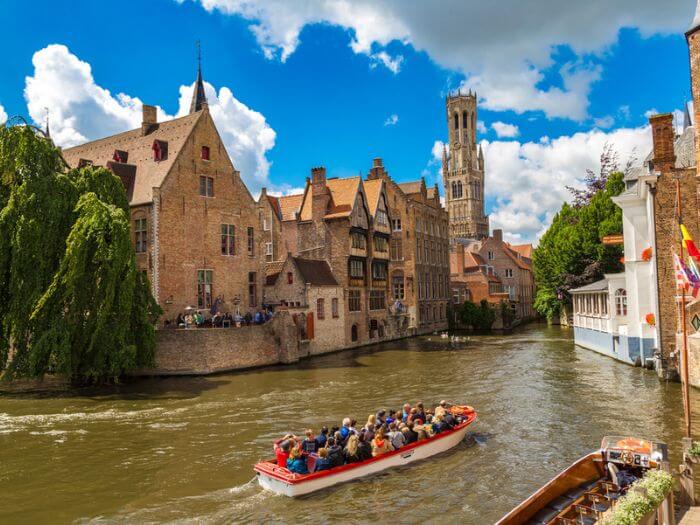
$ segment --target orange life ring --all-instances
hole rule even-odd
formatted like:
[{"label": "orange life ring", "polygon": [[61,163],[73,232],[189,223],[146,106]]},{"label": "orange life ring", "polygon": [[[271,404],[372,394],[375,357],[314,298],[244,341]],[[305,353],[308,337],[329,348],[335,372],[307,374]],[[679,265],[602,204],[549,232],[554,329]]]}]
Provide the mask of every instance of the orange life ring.
[{"label": "orange life ring", "polygon": [[620,448],[633,451],[638,453],[647,454],[651,454],[651,444],[647,441],[639,439],[630,438],[626,438],[618,441],[615,445],[616,448]]},{"label": "orange life ring", "polygon": [[470,415],[474,413],[473,407],[466,405],[456,405],[450,407],[449,410],[452,415],[457,415],[466,416]]}]

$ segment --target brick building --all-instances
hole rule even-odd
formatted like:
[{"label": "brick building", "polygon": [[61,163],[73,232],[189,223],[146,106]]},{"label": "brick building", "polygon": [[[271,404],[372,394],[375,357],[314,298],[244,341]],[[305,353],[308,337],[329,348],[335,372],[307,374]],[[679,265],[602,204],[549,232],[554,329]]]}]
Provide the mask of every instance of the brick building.
[{"label": "brick building", "polygon": [[258,206],[229,158],[208,109],[200,70],[198,74],[189,115],[159,123],[155,107],[144,105],[142,126],[136,129],[67,149],[62,154],[71,167],[93,164],[108,167],[124,182],[130,203],[132,231],[138,267],[148,273],[156,299],[164,311],[163,319],[172,321],[187,305],[207,309],[218,297],[232,308],[244,311],[260,306],[262,283],[260,256],[260,218]]},{"label": "brick building", "polygon": [[[365,183],[366,188],[377,187],[382,182],[390,211],[391,223],[389,276],[390,288],[389,292],[392,303],[399,301],[403,307],[409,327],[419,333],[426,333],[447,328],[447,316],[449,297],[449,238],[447,213],[441,204],[437,187],[427,189],[424,180],[397,184],[391,178],[380,158],[375,158]],[[392,314],[399,314],[394,307]]]},{"label": "brick building", "polygon": [[305,259],[288,255],[279,272],[268,276],[264,293],[264,301],[268,304],[287,306],[300,330],[301,339],[309,341],[309,354],[316,354],[342,348],[347,345],[344,336],[345,313],[343,308],[344,291],[337,281],[326,261]]},{"label": "brick building", "polygon": [[[450,262],[451,266],[451,286],[454,296],[458,294],[454,290],[469,289],[470,301],[479,303],[483,298],[492,303],[500,303],[502,299],[509,302],[516,320],[527,320],[534,317],[534,278],[531,259],[525,255],[531,254],[532,249],[531,245],[512,246],[502,240],[502,230],[495,229],[492,236],[479,240],[458,239],[451,246]],[[473,267],[478,265],[478,271]]]}]

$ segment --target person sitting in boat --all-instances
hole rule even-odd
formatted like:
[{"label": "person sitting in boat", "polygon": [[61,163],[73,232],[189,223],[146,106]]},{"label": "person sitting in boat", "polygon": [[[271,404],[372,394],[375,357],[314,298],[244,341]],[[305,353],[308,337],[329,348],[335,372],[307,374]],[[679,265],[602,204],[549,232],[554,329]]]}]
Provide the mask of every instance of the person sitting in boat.
[{"label": "person sitting in boat", "polygon": [[327,470],[331,468],[331,464],[328,458],[328,449],[324,448],[320,448],[318,451],[318,458],[316,459],[314,471],[318,471]]},{"label": "person sitting in boat", "polygon": [[405,439],[405,444],[407,445],[416,442],[418,439],[418,435],[413,429],[413,422],[408,422],[410,423],[405,424],[401,430],[404,435]]},{"label": "person sitting in boat", "polygon": [[387,422],[386,421],[386,411],[384,410],[379,410],[376,414],[376,419],[375,417],[376,424],[381,425],[382,425]]},{"label": "person sitting in boat", "polygon": [[344,459],[346,464],[355,463],[362,461],[359,451],[359,437],[353,433],[348,439],[348,441],[344,450]]},{"label": "person sitting in boat", "polygon": [[316,441],[316,449],[319,450],[327,445],[326,444],[329,430],[327,426],[323,426],[320,431],[319,435],[317,435],[315,439]]},{"label": "person sitting in boat", "polygon": [[417,404],[416,402],[416,413],[415,418],[416,418],[420,419],[424,424],[427,420],[427,417],[425,412],[423,403],[422,402],[418,402]]},{"label": "person sitting in boat", "polygon": [[298,474],[308,474],[307,462],[302,450],[300,442],[294,446],[291,450],[288,458],[286,467],[290,472]]},{"label": "person sitting in boat", "polygon": [[334,437],[329,437],[327,445],[327,457],[332,469],[333,468],[344,464],[344,458],[341,446],[338,445]]},{"label": "person sitting in boat", "polygon": [[386,420],[386,424],[389,425],[397,420],[397,414],[396,410],[390,409],[387,416]]},{"label": "person sitting in boat", "polygon": [[344,444],[345,440],[346,441],[349,436],[351,432],[350,428],[351,426],[351,420],[349,417],[345,417],[342,422],[342,426],[340,430],[340,435]]},{"label": "person sitting in boat", "polygon": [[314,454],[317,450],[317,443],[312,429],[307,429],[305,432],[305,439],[301,442],[302,449],[305,454]]},{"label": "person sitting in boat", "polygon": [[353,434],[357,435],[358,433],[357,429],[356,428],[357,424],[357,420],[353,418],[351,418],[350,426],[349,429],[351,434]]},{"label": "person sitting in boat", "polygon": [[290,455],[290,451],[294,443],[293,436],[290,434],[288,434],[283,438],[274,443],[274,449],[278,466],[285,468],[287,467],[287,460]]},{"label": "person sitting in boat", "polygon": [[411,405],[407,403],[403,405],[402,414],[402,421],[407,424],[407,421],[410,415],[411,411]]},{"label": "person sitting in boat", "polygon": [[402,447],[406,444],[405,436],[398,428],[397,421],[392,421],[389,426],[389,431],[388,436],[394,449],[398,449]]},{"label": "person sitting in boat", "polygon": [[358,453],[362,461],[372,458],[372,452],[371,439],[367,439],[367,433],[363,430],[358,437]]},{"label": "person sitting in boat", "polygon": [[430,425],[423,424],[423,423],[420,419],[416,419],[416,424],[414,424],[413,430],[418,434],[417,440],[420,441],[425,440],[430,438],[432,434],[432,429]]},{"label": "person sitting in boat", "polygon": [[372,441],[372,456],[376,457],[391,451],[394,450],[391,442],[387,439],[385,437],[381,428],[377,433]]},{"label": "person sitting in boat", "polygon": [[407,418],[407,423],[412,422],[414,422],[417,417],[417,409],[418,408],[414,407],[410,409],[410,412]]},{"label": "person sitting in boat", "polygon": [[431,424],[433,434],[438,434],[450,429],[444,421],[444,417],[442,414],[438,414],[433,417]]}]

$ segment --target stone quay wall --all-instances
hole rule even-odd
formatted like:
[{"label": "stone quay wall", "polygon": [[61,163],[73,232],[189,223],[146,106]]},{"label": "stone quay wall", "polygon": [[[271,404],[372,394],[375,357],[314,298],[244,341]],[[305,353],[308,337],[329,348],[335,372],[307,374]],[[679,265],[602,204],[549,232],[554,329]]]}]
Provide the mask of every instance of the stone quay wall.
[{"label": "stone quay wall", "polygon": [[258,325],[226,328],[165,329],[157,331],[156,353],[155,358],[156,364],[154,368],[138,370],[134,375],[200,375],[286,363],[296,362],[309,352],[298,342],[297,331],[289,312],[278,313],[269,323]]}]

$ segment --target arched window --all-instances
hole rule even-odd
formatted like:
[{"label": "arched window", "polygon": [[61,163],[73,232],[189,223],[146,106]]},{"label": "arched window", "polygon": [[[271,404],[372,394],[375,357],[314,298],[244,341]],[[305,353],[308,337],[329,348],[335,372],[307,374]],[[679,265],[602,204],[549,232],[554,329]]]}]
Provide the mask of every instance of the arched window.
[{"label": "arched window", "polygon": [[459,127],[459,117],[458,113],[455,113],[454,116],[454,128],[456,131]]},{"label": "arched window", "polygon": [[616,290],[615,295],[616,312],[617,316],[627,316],[627,295],[625,289],[620,288]]},{"label": "arched window", "polygon": [[468,128],[468,114],[465,110],[462,114],[462,126],[464,129]]},{"label": "arched window", "polygon": [[358,341],[358,328],[356,324],[353,324],[351,328],[351,340],[354,342]]},{"label": "arched window", "polygon": [[461,198],[463,194],[463,191],[462,184],[459,180],[457,183],[457,193],[456,197],[459,198]]},{"label": "arched window", "polygon": [[481,192],[480,181],[475,181],[474,184],[474,198],[476,199],[480,199],[481,197]]}]

